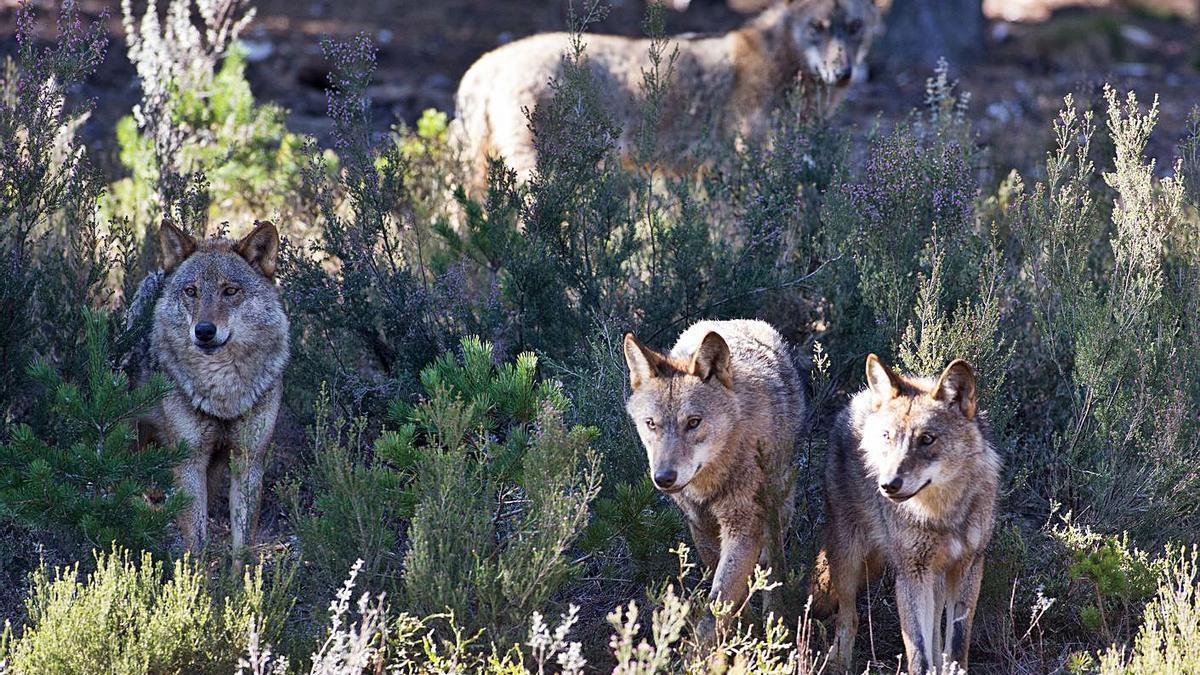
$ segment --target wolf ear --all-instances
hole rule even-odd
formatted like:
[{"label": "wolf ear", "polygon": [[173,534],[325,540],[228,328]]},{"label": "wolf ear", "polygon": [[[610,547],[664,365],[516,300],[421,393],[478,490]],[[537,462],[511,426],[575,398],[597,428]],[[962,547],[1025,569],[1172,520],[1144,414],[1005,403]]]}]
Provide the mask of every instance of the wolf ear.
[{"label": "wolf ear", "polygon": [[160,225],[159,238],[162,261],[162,267],[165,273],[171,273],[188,257],[195,251],[196,243],[194,239],[174,225],[168,220],[164,219]]},{"label": "wolf ear", "polygon": [[663,357],[637,340],[633,333],[626,333],[624,340],[624,354],[629,371],[630,383],[632,389],[636,390],[647,381],[656,376]]},{"label": "wolf ear", "polygon": [[731,361],[731,355],[728,345],[722,336],[715,332],[710,332],[704,337],[692,358],[690,366],[690,373],[706,381],[715,376],[728,390],[733,388]]},{"label": "wolf ear", "polygon": [[274,279],[279,243],[279,235],[274,225],[267,221],[256,221],[254,229],[236,244],[235,251],[253,267],[257,267],[267,279]]},{"label": "wolf ear", "polygon": [[883,362],[878,356],[872,353],[866,358],[866,379],[870,390],[875,396],[878,401],[886,402],[899,395],[900,391],[900,377],[887,366]]},{"label": "wolf ear", "polygon": [[950,363],[942,373],[931,395],[936,400],[941,400],[957,405],[967,420],[974,419],[976,412],[976,376],[970,364],[964,360],[958,359]]}]

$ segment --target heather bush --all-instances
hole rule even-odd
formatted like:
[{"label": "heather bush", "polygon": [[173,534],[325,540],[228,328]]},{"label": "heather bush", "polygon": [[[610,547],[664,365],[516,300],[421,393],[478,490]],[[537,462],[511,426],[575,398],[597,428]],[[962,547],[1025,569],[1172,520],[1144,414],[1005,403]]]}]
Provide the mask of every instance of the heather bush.
[{"label": "heather bush", "polygon": [[268,577],[261,567],[252,567],[224,593],[212,592],[204,568],[186,556],[167,568],[148,554],[136,555],[116,546],[109,552],[97,552],[92,573],[81,574],[79,565],[35,573],[27,598],[28,619],[18,632],[7,632],[0,644],[0,664],[14,675],[38,673],[141,675],[147,673],[231,673],[253,625],[268,630],[267,638],[277,640],[290,605],[286,574]]},{"label": "heather bush", "polygon": [[75,131],[87,113],[88,105],[73,105],[68,96],[102,61],[108,43],[101,19],[85,25],[73,3],[66,3],[58,16],[59,41],[42,47],[35,44],[36,18],[31,4],[21,4],[16,11],[16,58],[7,60],[0,78],[0,187],[0,303],[4,308],[0,321],[0,413],[6,423],[24,413],[28,380],[24,366],[38,355],[54,360],[72,358],[83,333],[80,309],[109,299],[100,284],[115,269],[131,265],[133,240],[121,223],[106,228],[98,217],[94,204],[105,188],[84,147],[76,140]]},{"label": "heather bush", "polygon": [[1195,288],[1198,261],[1194,246],[1186,243],[1181,165],[1177,163],[1175,175],[1159,179],[1142,154],[1157,115],[1156,105],[1143,113],[1132,94],[1122,101],[1111,88],[1107,93],[1107,126],[1116,150],[1114,169],[1102,177],[1115,196],[1110,220],[1098,207],[1090,189],[1094,168],[1088,157],[1093,125],[1091,114],[1078,114],[1070,98],[1055,124],[1057,147],[1047,158],[1048,178],[1018,200],[1016,233],[1022,245],[1033,324],[1037,329],[1038,368],[1053,377],[1025,382],[1030,394],[1047,397],[1045,426],[1035,426],[1030,433],[1049,434],[1048,447],[1053,449],[1038,487],[1107,532],[1127,530],[1136,538],[1157,544],[1193,533],[1198,502],[1192,498],[1195,475],[1191,469],[1198,445],[1195,418],[1184,411],[1194,407],[1199,390],[1195,359],[1178,359],[1193,348],[1198,325],[1186,288]]},{"label": "heather bush", "polygon": [[[131,176],[113,183],[106,208],[112,214],[131,220],[141,231],[154,233],[158,216],[169,215],[187,229],[203,232],[211,211],[225,220],[238,213],[273,218],[286,208],[300,181],[300,139],[284,127],[285,112],[277,106],[256,104],[244,75],[245,61],[236,39],[255,14],[245,0],[170,0],[164,21],[159,17],[157,2],[149,2],[142,17],[136,17],[130,1],[121,3],[129,57],[137,70],[143,98],[130,115],[120,119],[116,129],[120,161]],[[291,218],[283,218],[286,233],[291,229]],[[202,19],[199,25],[193,22],[193,12]]]},{"label": "heather bush", "polygon": [[[398,141],[376,142],[369,124],[366,89],[375,66],[375,49],[364,35],[347,42],[324,41],[325,55],[332,65],[331,86],[327,93],[338,166],[312,144],[306,148],[302,190],[320,228],[319,236],[308,242],[289,242],[282,250],[280,275],[293,332],[292,393],[317,391],[321,382],[328,382],[335,405],[380,413],[393,395],[416,391],[415,373],[452,344],[453,336],[467,332],[490,335],[491,317],[485,292],[483,302],[463,297],[467,287],[460,267],[449,265],[440,275],[429,268],[431,224],[415,220],[419,210],[409,189],[409,155],[420,154]],[[311,407],[312,399],[296,399],[296,403]]]}]

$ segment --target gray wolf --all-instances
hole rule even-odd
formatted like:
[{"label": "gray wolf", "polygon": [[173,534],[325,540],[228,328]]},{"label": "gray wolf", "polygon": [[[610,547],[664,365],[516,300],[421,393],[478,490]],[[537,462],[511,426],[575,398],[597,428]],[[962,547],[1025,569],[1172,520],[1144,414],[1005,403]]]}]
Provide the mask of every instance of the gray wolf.
[{"label": "gray wolf", "polygon": [[174,390],[139,423],[140,440],[172,445],[184,440],[191,454],[175,471],[176,486],[192,499],[178,523],[184,543],[188,550],[199,551],[208,540],[208,501],[228,464],[231,546],[236,568],[246,546],[252,543],[256,532],[266,458],[282,396],[282,376],[289,357],[288,323],[274,279],[279,240],[276,228],[270,222],[257,222],[253,230],[240,241],[218,238],[197,241],[169,222],[163,223],[159,234],[163,271],[147,276],[130,306],[129,321],[133,321],[141,308],[154,301],[149,338],[132,363],[135,380],[143,380],[155,371],[164,373]]},{"label": "gray wolf", "polygon": [[740,607],[749,591],[747,582],[756,564],[782,571],[783,540],[793,512],[795,445],[807,404],[800,377],[784,338],[769,324],[754,320],[700,321],[683,332],[669,353],[660,353],[642,344],[631,334],[625,335],[624,348],[631,388],[626,407],[647,452],[650,475],[657,488],[668,495],[683,512],[703,563],[714,572],[710,598]]},{"label": "gray wolf", "polygon": [[[679,50],[656,135],[663,170],[679,172],[694,161],[710,133],[752,141],[762,139],[768,130],[771,114],[784,100],[789,89],[799,83],[813,107],[831,111],[850,84],[853,67],[862,60],[881,23],[880,11],[870,0],[779,0],[735,31],[715,36],[684,35],[672,37],[666,51]],[[535,133],[526,114],[554,97],[553,81],[561,81],[569,33],[545,33],[513,42],[483,55],[466,71],[458,87],[453,135],[474,175],[472,180],[482,186],[488,158],[499,154],[520,177],[527,178],[536,166]],[[651,69],[649,40],[585,33],[585,60],[599,92],[601,103],[621,133],[616,144],[622,160],[629,165],[636,154],[638,131],[643,119],[640,91],[644,71]]]},{"label": "gray wolf", "polygon": [[992,534],[1001,462],[993,446],[985,414],[977,409],[975,372],[967,362],[955,359],[937,378],[899,376],[872,353],[866,360],[867,389],[855,395],[837,418],[831,436],[824,481],[827,522],[813,580],[814,612],[823,613],[837,608],[834,653],[848,671],[858,622],[856,598],[862,587],[888,567],[895,571],[897,604],[910,673],[923,674],[954,662],[967,668],[971,629],[982,576],[984,551]]}]

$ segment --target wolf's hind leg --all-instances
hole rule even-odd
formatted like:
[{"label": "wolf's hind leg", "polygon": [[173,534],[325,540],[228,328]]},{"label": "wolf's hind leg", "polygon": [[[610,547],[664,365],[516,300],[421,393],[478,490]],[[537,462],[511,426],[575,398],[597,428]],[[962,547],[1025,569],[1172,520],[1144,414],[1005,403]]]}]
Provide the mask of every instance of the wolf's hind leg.
[{"label": "wolf's hind leg", "polygon": [[834,643],[831,649],[831,655],[833,662],[841,667],[843,672],[850,673],[853,665],[853,654],[859,621],[857,606],[857,596],[866,580],[865,562],[858,560],[851,562],[838,559],[836,553],[826,551],[826,556],[828,561],[831,587],[837,607],[836,611]]}]

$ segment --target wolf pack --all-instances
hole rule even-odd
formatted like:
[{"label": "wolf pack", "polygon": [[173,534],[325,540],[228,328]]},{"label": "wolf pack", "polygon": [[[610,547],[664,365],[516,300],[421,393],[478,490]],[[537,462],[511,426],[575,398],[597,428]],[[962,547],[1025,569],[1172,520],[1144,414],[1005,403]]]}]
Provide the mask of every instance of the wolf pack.
[{"label": "wolf pack", "polygon": [[[976,371],[964,360],[953,360],[939,373],[901,374],[872,353],[863,360],[864,385],[835,417],[829,437],[823,479],[825,518],[818,552],[808,567],[811,610],[819,617],[834,617],[831,664],[848,671],[852,667],[860,592],[872,581],[890,572],[910,674],[967,667],[972,625],[995,511],[1001,465],[984,412],[978,408]],[[664,351],[627,334],[622,347],[628,371],[626,411],[644,446],[650,480],[683,512],[693,545],[711,576],[712,606],[743,607],[755,569],[782,571],[796,495],[797,447],[808,411],[807,376],[795,349],[768,322],[747,320],[697,321]],[[175,471],[177,488],[192,498],[178,526],[185,548],[198,552],[208,544],[210,509],[222,489],[228,489],[230,548],[235,567],[254,542],[268,452],[280,405],[289,350],[289,325],[274,274],[281,237],[272,222],[256,222],[243,239],[197,239],[165,221],[159,231],[161,271],[146,277],[130,305],[129,323],[149,315],[151,328],[128,366],[136,383],[161,372],[174,388],[139,424],[139,443],[186,444],[191,455]],[[681,36],[672,40],[680,53],[673,100],[659,132],[682,158],[706,125],[738,138],[761,135],[770,112],[796,83],[817,82],[840,98],[881,24],[881,6],[867,0],[775,0],[738,30],[719,36]],[[525,175],[537,168],[535,130],[523,112],[546,102],[561,71],[567,35],[549,33],[514,42],[482,56],[463,78],[458,94],[457,134],[468,159],[479,171],[496,154]],[[647,43],[624,37],[585,35],[591,67],[621,128],[630,129],[641,117],[630,101],[646,65]],[[701,622],[699,640],[733,615],[721,611]],[[632,154],[632,139],[624,138],[618,150]],[[764,614],[774,604],[769,592],[763,599]]]}]

